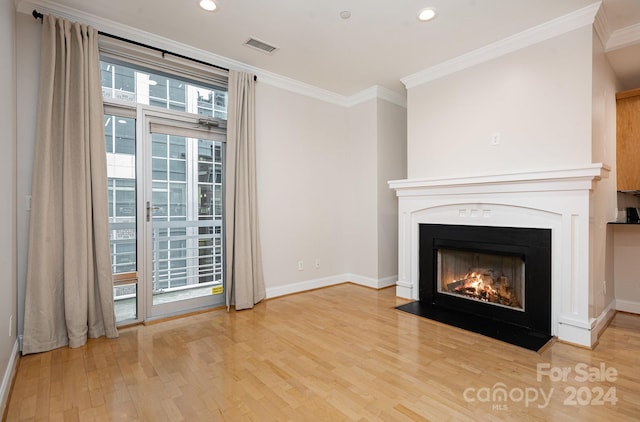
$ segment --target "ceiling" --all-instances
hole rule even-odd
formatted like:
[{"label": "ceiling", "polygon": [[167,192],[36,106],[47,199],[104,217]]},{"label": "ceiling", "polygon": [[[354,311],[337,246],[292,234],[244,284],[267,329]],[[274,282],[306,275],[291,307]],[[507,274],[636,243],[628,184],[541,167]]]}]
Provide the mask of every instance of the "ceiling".
[{"label": "ceiling", "polygon": [[[60,5],[157,35],[341,95],[350,96],[376,85],[401,93],[405,91],[400,79],[430,67],[592,4],[598,0],[296,0],[216,0],[218,9],[210,13],[199,9],[197,0],[55,0],[18,0],[17,3],[42,4],[53,10]],[[626,89],[640,87],[640,0],[604,0],[605,26],[620,47],[607,53],[616,73]],[[251,36],[279,48],[275,53],[269,55],[243,45]],[[417,12],[428,6],[436,7],[438,16],[430,22],[418,22]],[[340,11],[351,11],[351,17],[345,20],[340,17]]]}]

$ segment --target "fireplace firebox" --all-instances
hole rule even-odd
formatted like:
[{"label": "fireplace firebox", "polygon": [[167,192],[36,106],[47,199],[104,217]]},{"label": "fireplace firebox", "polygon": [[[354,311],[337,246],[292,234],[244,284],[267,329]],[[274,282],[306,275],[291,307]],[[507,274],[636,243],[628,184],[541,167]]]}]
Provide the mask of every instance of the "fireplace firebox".
[{"label": "fireplace firebox", "polygon": [[525,261],[522,256],[499,253],[489,253],[451,249],[446,247],[437,250],[436,279],[438,293],[451,295],[506,307],[512,309],[524,311],[525,285]]},{"label": "fireplace firebox", "polygon": [[411,305],[424,316],[536,350],[551,338],[551,229],[431,224],[419,224],[419,303]]}]

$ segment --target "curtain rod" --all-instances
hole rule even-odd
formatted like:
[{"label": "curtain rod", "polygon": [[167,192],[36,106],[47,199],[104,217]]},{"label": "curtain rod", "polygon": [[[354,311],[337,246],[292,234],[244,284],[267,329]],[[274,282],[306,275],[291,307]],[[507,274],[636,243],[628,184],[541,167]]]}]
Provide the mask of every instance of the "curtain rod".
[{"label": "curtain rod", "polygon": [[[100,31],[98,31],[98,34],[107,37],[132,44],[149,49],[160,52],[163,57],[167,54],[183,59],[198,63],[204,65],[212,67],[225,71],[229,72],[229,69],[224,67],[213,64],[196,59],[166,50],[132,40],[111,34]],[[44,15],[38,12],[34,9],[31,15],[36,19],[42,19],[43,21]],[[257,76],[254,74],[254,81],[257,81]]]}]

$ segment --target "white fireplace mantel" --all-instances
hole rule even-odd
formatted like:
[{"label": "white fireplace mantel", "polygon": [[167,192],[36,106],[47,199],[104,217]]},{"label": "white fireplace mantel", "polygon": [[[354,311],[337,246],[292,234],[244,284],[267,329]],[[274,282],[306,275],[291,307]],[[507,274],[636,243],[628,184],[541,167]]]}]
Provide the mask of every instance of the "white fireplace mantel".
[{"label": "white fireplace mantel", "polygon": [[419,296],[418,240],[418,228],[420,224],[451,224],[514,227],[547,228],[552,230],[552,334],[565,341],[589,347],[593,346],[598,338],[595,331],[596,319],[589,316],[590,266],[589,255],[593,226],[590,217],[590,195],[595,182],[608,175],[609,167],[598,163],[587,167],[528,171],[491,175],[436,179],[413,179],[390,181],[389,186],[396,191],[399,201],[399,264],[396,291],[397,296],[418,300]]}]

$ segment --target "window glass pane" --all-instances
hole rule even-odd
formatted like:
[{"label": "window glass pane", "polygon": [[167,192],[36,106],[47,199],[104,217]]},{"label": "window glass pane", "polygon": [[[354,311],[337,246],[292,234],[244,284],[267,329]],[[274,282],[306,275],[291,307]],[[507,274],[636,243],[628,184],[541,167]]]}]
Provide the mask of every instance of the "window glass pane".
[{"label": "window glass pane", "polygon": [[174,158],[185,159],[186,157],[186,138],[174,136],[170,136],[170,158]]},{"label": "window glass pane", "polygon": [[220,118],[226,120],[227,118],[227,100],[228,96],[226,91],[215,91],[214,96],[214,103],[215,117]]},{"label": "window glass pane", "polygon": [[209,116],[225,120],[227,119],[227,93],[225,88],[208,87],[186,80],[162,75],[149,71],[112,63],[107,60],[101,60],[100,64],[103,93],[103,97],[132,102],[138,102],[162,108]]},{"label": "window glass pane", "polygon": [[166,191],[153,190],[152,195],[152,200],[154,208],[153,213],[153,217],[166,217],[168,214],[168,195]]},{"label": "window glass pane", "polygon": [[[115,115],[107,114],[103,117],[105,133],[105,144],[107,156],[107,176],[109,215],[110,241],[112,257],[112,273],[117,274],[131,272],[137,270],[136,249],[136,214],[135,147],[135,119]],[[129,298],[132,294],[130,286],[125,288],[114,286],[114,298],[117,300]],[[105,82],[116,74],[115,66],[102,64],[101,67],[102,77]],[[134,312],[130,310],[124,313]],[[120,314],[117,319],[121,320]]]},{"label": "window glass pane", "polygon": [[170,170],[170,180],[175,181],[186,181],[186,164],[184,160],[170,160],[169,164]]},{"label": "window glass pane", "polygon": [[114,211],[114,184],[112,179],[108,179],[108,201],[109,213],[109,217],[113,217]]},{"label": "window glass pane", "polygon": [[205,161],[209,162],[213,161],[213,142],[208,140],[198,140],[198,161]]},{"label": "window glass pane", "polygon": [[112,80],[112,65],[108,63],[102,62],[100,62],[101,78],[101,86],[107,88],[112,88],[113,85]]},{"label": "window glass pane", "polygon": [[216,186],[215,189],[215,217],[217,218],[221,218],[222,214],[222,190],[221,186]]},{"label": "window glass pane", "polygon": [[125,240],[114,242],[115,249],[115,253],[113,257],[113,262],[119,273],[133,272],[136,271],[136,244],[135,239],[131,240]]},{"label": "window glass pane", "polygon": [[114,147],[113,124],[114,116],[106,115],[105,114],[104,118],[104,126],[105,138],[106,152],[110,153],[114,152]]},{"label": "window glass pane", "polygon": [[135,93],[135,73],[132,69],[118,65],[114,65],[113,68],[114,68],[115,78],[114,88],[126,92]]},{"label": "window glass pane", "polygon": [[[171,216],[186,216],[186,185],[184,184],[171,183],[170,186],[171,212]],[[174,234],[173,230],[171,234]]]},{"label": "window glass pane", "polygon": [[[115,274],[132,271],[135,271],[136,263],[135,255],[136,235],[135,225],[136,219],[136,201],[135,180],[131,180],[113,178],[109,178],[108,181],[109,190],[110,222],[112,261],[114,265],[113,272]],[[121,265],[124,263],[128,265]]]},{"label": "window glass pane", "polygon": [[159,99],[167,99],[167,79],[163,77],[156,75],[151,74],[149,77],[149,96]]},{"label": "window glass pane", "polygon": [[152,180],[167,180],[167,168],[166,159],[158,158],[152,158]]},{"label": "window glass pane", "polygon": [[199,184],[199,220],[207,219],[211,219],[213,212],[213,191],[210,185],[203,184]]},{"label": "window glass pane", "polygon": [[213,112],[213,92],[209,90],[198,90],[198,114],[213,117],[214,113]]},{"label": "window glass pane", "polygon": [[167,157],[167,135],[157,134],[152,134],[152,157]]},{"label": "window glass pane", "polygon": [[135,154],[135,119],[119,117],[114,119],[115,133],[115,152],[118,153],[133,155]]},{"label": "window glass pane", "polygon": [[137,304],[136,300],[137,292],[137,284],[133,283],[131,284],[114,286],[114,300],[116,320],[117,322],[129,320],[135,320],[137,317]]},{"label": "window glass pane", "polygon": [[186,101],[186,83],[184,82],[173,79],[169,79],[169,99],[174,102],[184,104]]},{"label": "window glass pane", "polygon": [[198,182],[205,182],[212,183],[214,179],[214,168],[213,164],[207,163],[199,163],[198,170]]},{"label": "window glass pane", "polygon": [[115,215],[118,217],[135,217],[135,190],[120,190],[116,189],[115,196],[117,206]]}]

